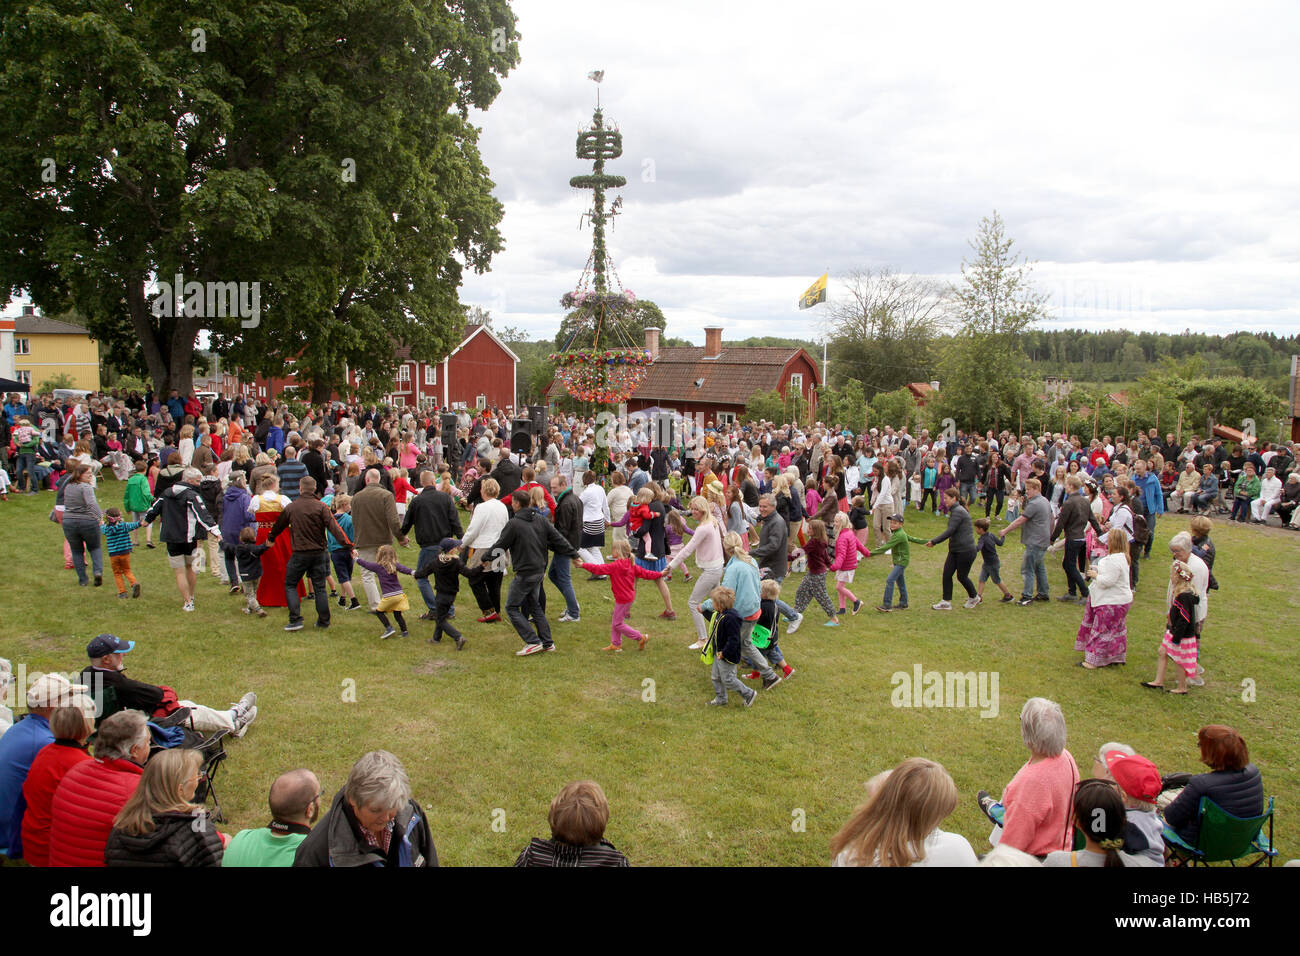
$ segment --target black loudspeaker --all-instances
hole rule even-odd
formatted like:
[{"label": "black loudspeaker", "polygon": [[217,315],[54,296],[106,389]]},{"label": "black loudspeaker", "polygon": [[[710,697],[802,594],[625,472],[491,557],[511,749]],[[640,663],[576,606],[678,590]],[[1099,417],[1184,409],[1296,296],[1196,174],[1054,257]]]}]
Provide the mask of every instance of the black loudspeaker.
[{"label": "black loudspeaker", "polygon": [[653,436],[652,440],[654,446],[668,448],[673,444],[674,418],[669,414],[660,414],[655,417],[652,432]]},{"label": "black loudspeaker", "polygon": [[528,406],[529,415],[532,422],[533,434],[540,439],[544,436],[547,419],[547,411],[546,406],[538,405]]},{"label": "black loudspeaker", "polygon": [[531,454],[533,442],[533,421],[528,418],[515,418],[512,423],[510,449],[511,453],[520,453]]}]

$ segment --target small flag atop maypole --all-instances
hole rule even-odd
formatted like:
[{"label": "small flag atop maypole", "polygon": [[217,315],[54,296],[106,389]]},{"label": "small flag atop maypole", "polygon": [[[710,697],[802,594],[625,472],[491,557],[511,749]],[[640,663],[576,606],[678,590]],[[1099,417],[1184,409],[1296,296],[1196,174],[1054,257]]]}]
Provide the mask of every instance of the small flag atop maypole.
[{"label": "small flag atop maypole", "polygon": [[826,296],[828,273],[825,273],[804,292],[799,301],[799,309],[806,309],[826,301]]}]

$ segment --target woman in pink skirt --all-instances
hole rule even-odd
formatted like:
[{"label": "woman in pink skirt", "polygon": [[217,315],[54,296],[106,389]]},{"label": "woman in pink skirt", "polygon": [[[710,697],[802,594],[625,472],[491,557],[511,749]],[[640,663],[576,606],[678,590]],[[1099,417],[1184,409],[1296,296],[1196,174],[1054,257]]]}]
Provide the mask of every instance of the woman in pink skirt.
[{"label": "woman in pink skirt", "polygon": [[1086,575],[1090,582],[1083,618],[1076,637],[1075,650],[1084,651],[1085,656],[1079,665],[1088,670],[1125,663],[1127,643],[1126,617],[1134,598],[1129,583],[1128,540],[1124,530],[1116,528],[1106,536],[1107,552]]}]

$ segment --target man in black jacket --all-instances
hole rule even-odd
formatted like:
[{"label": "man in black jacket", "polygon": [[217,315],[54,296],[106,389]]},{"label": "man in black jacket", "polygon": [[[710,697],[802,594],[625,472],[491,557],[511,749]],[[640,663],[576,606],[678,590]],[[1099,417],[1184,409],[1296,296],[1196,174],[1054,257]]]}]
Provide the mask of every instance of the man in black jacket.
[{"label": "man in black jacket", "polygon": [[[568,485],[563,475],[554,475],[550,482],[551,491],[556,501],[553,522],[555,528],[575,550],[580,545],[583,508],[581,501]],[[577,622],[580,618],[580,607],[571,580],[571,561],[557,553],[551,559],[547,577],[563,596],[566,603],[566,609],[559,619],[562,622]]]},{"label": "man in black jacket", "polygon": [[178,588],[185,602],[182,610],[189,612],[194,610],[193,598],[196,586],[196,576],[193,565],[200,527],[219,542],[220,528],[207,509],[197,490],[203,476],[197,468],[185,468],[179,480],[158,494],[142,521],[147,526],[162,516],[161,539],[167,548],[170,566],[174,571]]},{"label": "man in black jacket", "polygon": [[[463,532],[454,501],[450,495],[435,488],[437,477],[431,470],[421,474],[422,490],[409,504],[401,526],[401,535],[405,536],[414,527],[416,540],[420,547],[416,568],[423,568],[438,557],[440,552],[439,543],[446,538],[460,539]],[[420,616],[422,620],[435,620],[435,592],[427,578],[416,580],[428,611]]]},{"label": "man in black jacket", "polygon": [[544,518],[532,507],[527,491],[518,490],[509,497],[509,504],[514,513],[492,549],[483,549],[482,559],[485,564],[503,550],[509,551],[515,574],[510,587],[506,603],[507,616],[526,645],[515,655],[526,656],[543,651],[554,651],[549,624],[539,602],[540,589],[547,564],[547,551],[551,550],[562,556],[577,559],[577,550]]}]

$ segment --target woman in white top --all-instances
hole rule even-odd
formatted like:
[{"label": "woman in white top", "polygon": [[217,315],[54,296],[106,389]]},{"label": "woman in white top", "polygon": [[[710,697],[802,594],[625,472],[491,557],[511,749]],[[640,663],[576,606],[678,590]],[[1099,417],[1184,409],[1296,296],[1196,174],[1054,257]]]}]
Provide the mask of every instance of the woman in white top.
[{"label": "woman in white top", "polygon": [[194,439],[194,427],[187,424],[181,428],[179,435],[178,452],[180,453],[182,466],[187,468],[191,466],[196,445]]},{"label": "woman in white top", "polygon": [[881,546],[892,536],[888,518],[895,514],[894,489],[893,480],[884,465],[879,462],[872,466],[879,486],[871,506],[871,526],[875,534],[877,546]]},{"label": "woman in white top", "polygon": [[[492,477],[485,477],[480,484],[480,493],[483,499],[473,510],[470,523],[463,536],[462,547],[477,551],[490,550],[494,548],[510,517],[509,509],[500,499],[500,484]],[[492,555],[489,567],[482,576],[471,579],[471,587],[483,616],[476,620],[481,623],[492,623],[501,620],[501,588],[506,566],[506,554]],[[476,563],[472,556],[466,563]]]},{"label": "woman in white top", "polygon": [[1095,669],[1126,662],[1127,633],[1126,618],[1134,597],[1129,582],[1129,542],[1124,530],[1116,526],[1106,535],[1108,553],[1086,572],[1090,585],[1082,621],[1077,633],[1075,649],[1086,653],[1079,665],[1087,669]]},{"label": "woman in white top", "polygon": [[[610,524],[620,521],[627,512],[633,493],[626,483],[627,475],[621,470],[613,470],[610,475],[610,479],[612,486],[606,495],[608,516]],[[616,542],[629,540],[625,527],[614,527],[612,531],[612,540]]]},{"label": "woman in white top", "polygon": [[[579,555],[586,563],[604,563],[601,550],[605,545],[605,526],[610,520],[610,512],[606,494],[595,474],[584,470],[582,479],[586,483],[579,497],[583,505],[583,524],[580,542]],[[575,477],[578,472],[575,465]]]},{"label": "woman in white top", "polygon": [[831,842],[832,866],[874,866],[975,867],[978,861],[966,838],[938,829],[939,824],[953,812],[958,802],[958,791],[951,777],[939,763],[923,758],[908,758],[893,770],[877,776],[868,785],[868,801],[860,806]]},{"label": "woman in white top", "polygon": [[697,641],[690,645],[691,649],[703,649],[707,640],[707,629],[706,622],[700,611],[701,604],[722,579],[725,562],[722,546],[722,530],[714,518],[708,502],[701,496],[695,496],[690,503],[690,512],[697,526],[689,540],[668,564],[668,573],[685,562],[694,553],[699,575],[688,601],[688,605],[697,633]]}]

